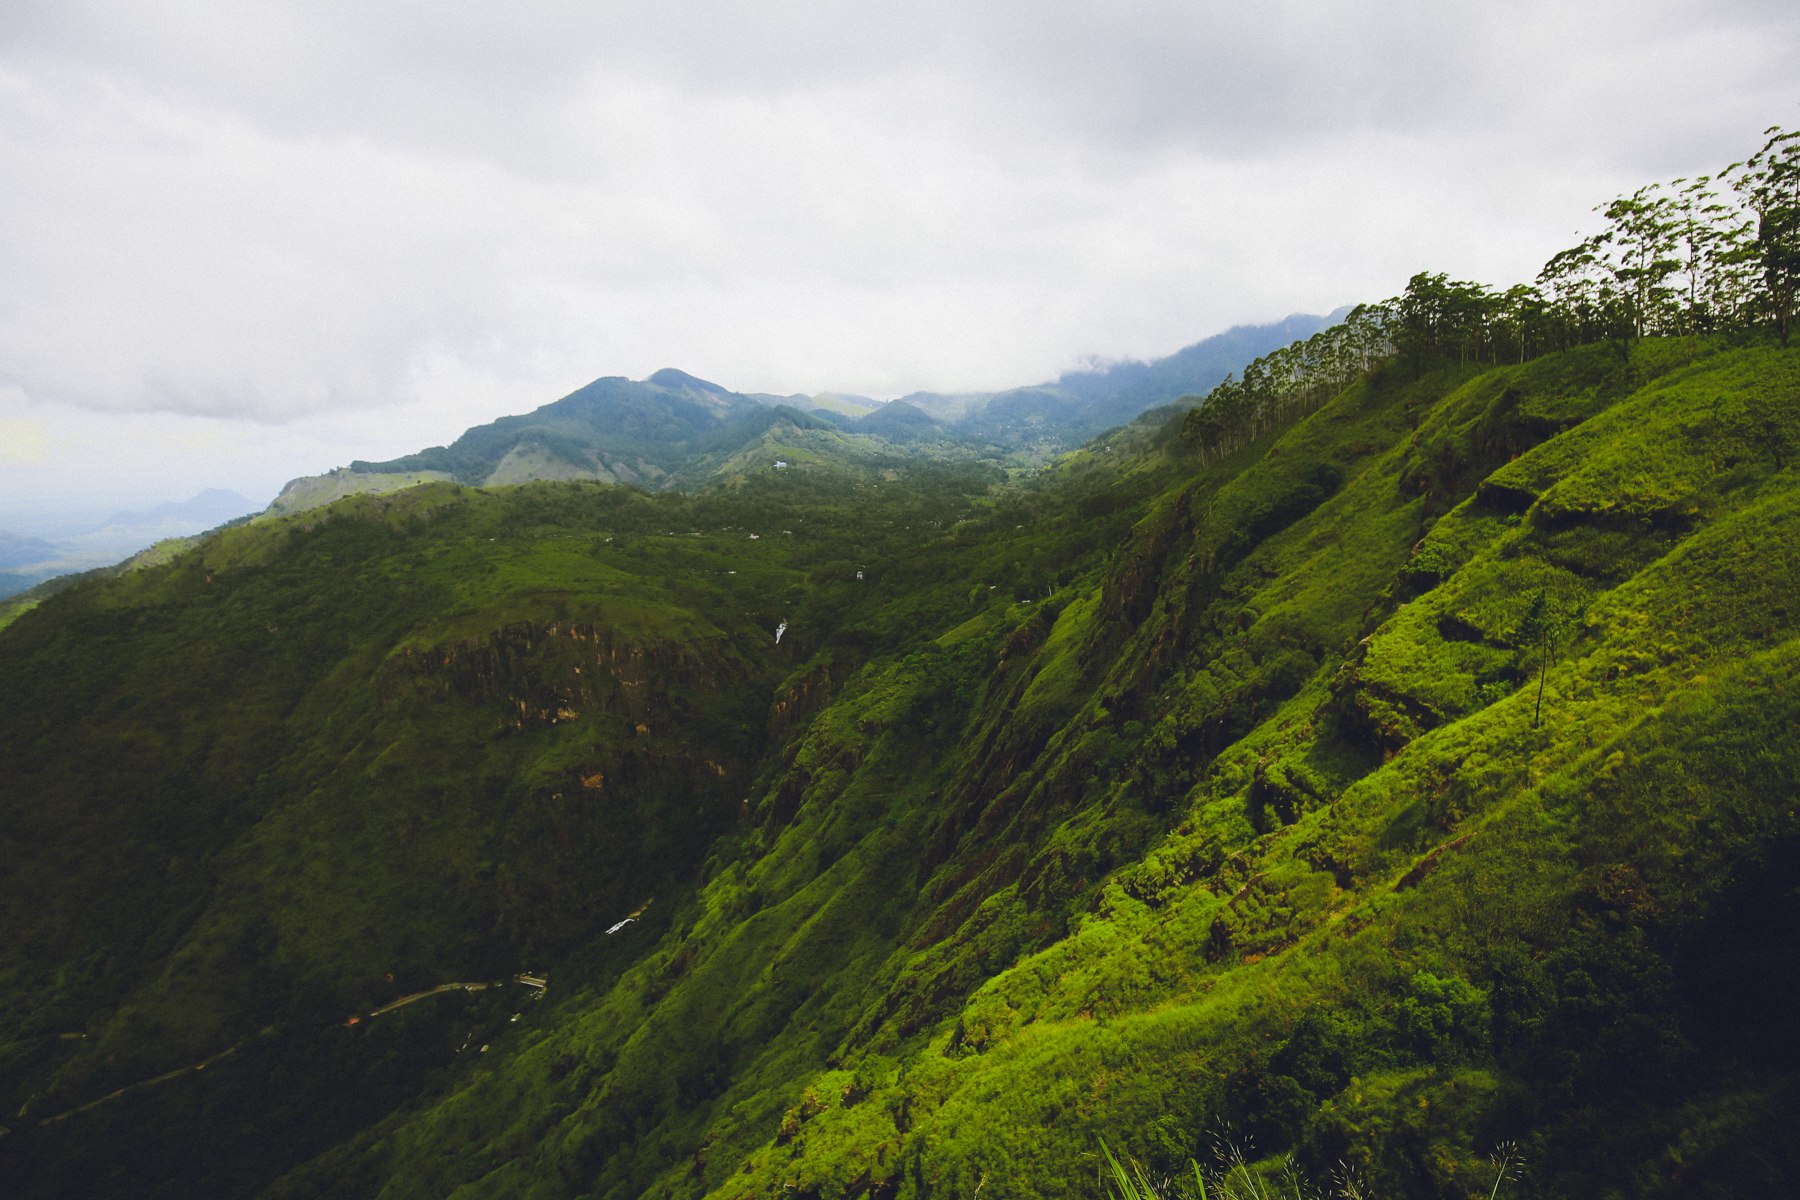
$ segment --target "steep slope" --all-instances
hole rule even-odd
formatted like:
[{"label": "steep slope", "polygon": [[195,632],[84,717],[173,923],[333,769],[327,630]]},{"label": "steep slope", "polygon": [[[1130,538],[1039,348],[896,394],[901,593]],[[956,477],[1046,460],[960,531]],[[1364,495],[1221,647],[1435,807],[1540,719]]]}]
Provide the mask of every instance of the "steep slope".
[{"label": "steep slope", "polygon": [[[0,885],[18,941],[2,958],[7,1087],[27,1113],[0,1145],[24,1194],[56,1194],[80,1162],[88,1194],[683,1196],[1092,1196],[1097,1135],[1169,1171],[1228,1123],[1262,1155],[1292,1150],[1316,1179],[1347,1163],[1380,1195],[1488,1195],[1496,1144],[1520,1142],[1538,1194],[1782,1195],[1800,1175],[1783,1120],[1800,1085],[1800,1046],[1784,1000],[1800,980],[1793,868],[1800,788],[1800,454],[1757,433],[1800,400],[1800,351],[1645,340],[1626,358],[1602,344],[1509,367],[1392,364],[1228,455],[1141,430],[978,504],[979,477],[763,472],[693,498],[563,484],[472,494],[443,484],[219,537],[165,569],[63,592],[0,634],[6,771],[0,853],[34,867]],[[478,994],[326,1031],[326,1023],[427,985],[548,969],[552,988],[514,1024]],[[204,1060],[208,1068],[40,1126],[113,1088]],[[654,895],[637,924],[602,932]]]},{"label": "steep slope", "polygon": [[[437,1105],[296,1175],[274,1195],[327,1194],[344,1172],[376,1163],[387,1194],[810,1195],[1088,1195],[1097,1133],[1172,1170],[1227,1121],[1267,1152],[1294,1146],[1318,1178],[1342,1160],[1392,1194],[1486,1194],[1496,1141],[1520,1140],[1544,1194],[1669,1190],[1723,1178],[1734,1194],[1778,1194],[1795,1172],[1779,1128],[1800,1067],[1782,997],[1797,979],[1790,866],[1800,765],[1794,475],[1741,439],[1732,406],[1795,402],[1800,357],[1744,350],[1686,366],[1677,347],[1649,344],[1626,367],[1603,347],[1486,374],[1449,370],[1411,382],[1393,372],[1351,390],[1282,437],[1165,492],[1101,575],[1067,579],[1048,604],[989,611],[853,678],[792,749],[758,802],[758,832],[716,861],[709,884],[659,944],[611,987],[563,1000],[555,1022]],[[1540,591],[1567,617],[1535,722],[1539,644],[1521,631]]]}]

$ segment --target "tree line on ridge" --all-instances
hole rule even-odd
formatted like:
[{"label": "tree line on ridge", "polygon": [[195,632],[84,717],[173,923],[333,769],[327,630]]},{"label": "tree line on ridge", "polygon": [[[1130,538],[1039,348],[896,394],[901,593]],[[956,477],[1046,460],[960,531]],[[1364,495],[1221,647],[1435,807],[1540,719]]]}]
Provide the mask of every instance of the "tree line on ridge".
[{"label": "tree line on ridge", "polygon": [[1771,332],[1787,345],[1800,296],[1800,132],[1770,127],[1759,151],[1713,175],[1647,185],[1596,209],[1607,222],[1602,230],[1551,257],[1532,284],[1515,284],[1504,291],[1426,271],[1414,275],[1400,297],[1355,307],[1343,322],[1257,359],[1215,387],[1183,420],[1182,439],[1204,455],[1221,458],[1312,411],[1376,364],[1398,358],[1418,369],[1439,358],[1496,365],[1582,345],[1608,341],[1623,355],[1642,337]]}]

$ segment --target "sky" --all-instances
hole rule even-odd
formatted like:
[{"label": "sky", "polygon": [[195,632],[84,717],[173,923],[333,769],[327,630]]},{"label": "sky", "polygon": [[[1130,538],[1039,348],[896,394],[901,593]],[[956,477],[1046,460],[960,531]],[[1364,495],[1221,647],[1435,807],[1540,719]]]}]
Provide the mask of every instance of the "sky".
[{"label": "sky", "polygon": [[1105,0],[910,0],[906,3],[306,0],[5,0],[0,28],[0,529],[233,488],[262,504],[290,477],[448,442],[466,427],[550,401],[603,374],[639,378],[670,365],[741,391],[895,394],[1028,385],[1093,362],[1163,356],[1224,328],[1396,295],[1419,269],[1505,287],[1596,227],[1592,208],[1643,183],[1714,171],[1757,148],[1768,125],[1800,126],[1800,7],[1787,0],[1379,0]]}]

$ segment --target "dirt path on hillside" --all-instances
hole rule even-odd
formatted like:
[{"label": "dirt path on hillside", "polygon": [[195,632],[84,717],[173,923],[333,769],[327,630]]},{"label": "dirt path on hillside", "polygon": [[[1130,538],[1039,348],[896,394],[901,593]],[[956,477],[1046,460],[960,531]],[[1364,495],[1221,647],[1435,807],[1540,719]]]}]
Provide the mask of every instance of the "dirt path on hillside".
[{"label": "dirt path on hillside", "polygon": [[198,1072],[234,1054],[252,1039],[246,1039],[199,1062],[178,1068],[155,1077],[133,1083],[81,1105],[42,1119],[37,1123],[41,1126],[49,1126],[138,1090],[164,1083],[191,1073]]},{"label": "dirt path on hillside", "polygon": [[430,989],[401,997],[366,1014],[371,1019],[432,996],[461,989],[467,992],[480,991],[503,985],[503,981],[488,982],[476,981],[474,982],[453,982],[442,984]]},{"label": "dirt path on hillside", "polygon": [[[142,1089],[153,1087],[205,1069],[237,1052],[252,1041],[275,1033],[273,1027],[263,1030],[253,1038],[247,1038],[198,1062],[177,1068],[157,1076],[132,1083],[97,1098],[42,1119],[36,1123],[41,1127],[52,1125]],[[511,980],[451,982],[398,998],[361,1016],[353,1015],[343,1024],[354,1025],[365,1019],[372,1019],[432,996],[460,990],[471,993],[502,987],[511,982],[533,989],[540,998],[547,989],[547,977],[521,972]]]}]

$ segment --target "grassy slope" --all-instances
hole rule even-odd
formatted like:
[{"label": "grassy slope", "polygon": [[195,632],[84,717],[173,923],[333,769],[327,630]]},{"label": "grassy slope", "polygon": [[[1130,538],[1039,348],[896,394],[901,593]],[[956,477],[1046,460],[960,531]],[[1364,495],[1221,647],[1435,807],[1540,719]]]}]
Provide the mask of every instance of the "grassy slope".
[{"label": "grassy slope", "polygon": [[[1768,1149],[1796,1064],[1776,982],[1795,972],[1791,931],[1762,944],[1733,927],[1733,913],[1792,902],[1779,850],[1796,836],[1795,477],[1741,435],[1736,409],[1796,400],[1796,355],[1743,349],[1685,364],[1681,347],[1644,344],[1627,369],[1601,347],[1513,368],[1360,384],[1277,442],[1165,492],[1100,572],[1068,578],[1048,605],[995,610],[857,678],[812,727],[764,796],[760,832],[716,858],[711,881],[666,936],[611,988],[565,999],[555,1022],[440,1102],[292,1178],[279,1194],[304,1194],[352,1161],[381,1161],[386,1194],[967,1195],[1078,1195],[1087,1190],[1096,1132],[1171,1167],[1228,1120],[1269,1150],[1292,1145],[1319,1171],[1345,1158],[1391,1190],[1457,1195],[1486,1184],[1484,1155],[1500,1137],[1522,1138],[1546,1193],[1671,1186],[1735,1170],[1745,1193],[1792,1175]],[[1538,589],[1578,618],[1548,677],[1545,723],[1532,725],[1536,657],[1514,635]],[[1747,1032],[1784,1027],[1760,1056]]]},{"label": "grassy slope", "polygon": [[[867,524],[790,549],[748,593],[586,612],[597,627],[660,626],[671,645],[704,638],[744,596],[785,584],[831,633],[764,686],[766,757],[732,834],[714,845],[697,889],[661,896],[652,923],[580,952],[582,925],[555,943],[567,984],[484,1058],[432,1076],[420,1101],[358,1115],[359,1132],[275,1184],[269,1195],[1077,1195],[1090,1193],[1097,1133],[1160,1166],[1178,1165],[1222,1121],[1323,1171],[1344,1159],[1393,1194],[1486,1194],[1482,1158],[1498,1138],[1521,1138],[1545,1194],[1681,1189],[1721,1178],[1731,1194],[1773,1193],[1795,1176],[1776,1117],[1792,1099],[1800,1056],[1782,998],[1798,978],[1792,931],[1800,702],[1795,686],[1800,487],[1779,456],[1746,435],[1760,406],[1797,403],[1800,354],[1741,348],[1686,361],[1686,347],[1644,343],[1627,365],[1602,346],[1511,368],[1376,377],[1283,434],[1205,470],[1152,453],[1122,485],[1107,455],[1087,453],[978,518],[940,531],[865,484],[851,506]],[[513,619],[605,588],[590,559],[532,550],[536,595],[465,527],[403,571],[385,661],[468,641]],[[420,882],[404,873],[350,908],[282,918],[277,954],[337,962],[334,930]],[[1533,724],[1540,650],[1521,644],[1520,623],[1538,593],[1568,617]],[[743,489],[694,502],[691,520],[722,537],[764,520]],[[668,538],[645,542],[635,578],[689,574],[710,550]],[[371,858],[388,831],[344,832],[310,796],[282,811]],[[551,777],[589,750],[587,727],[564,748],[487,768]],[[493,832],[474,822],[431,856],[485,851]],[[327,694],[304,727],[363,726]],[[393,740],[415,762],[442,744],[440,726]],[[267,904],[277,914],[344,890],[337,879]],[[879,598],[846,590],[850,563],[867,564]],[[244,845],[280,847],[281,822],[265,819]],[[371,1047],[407,1045],[395,1025],[370,1030]]]}]

